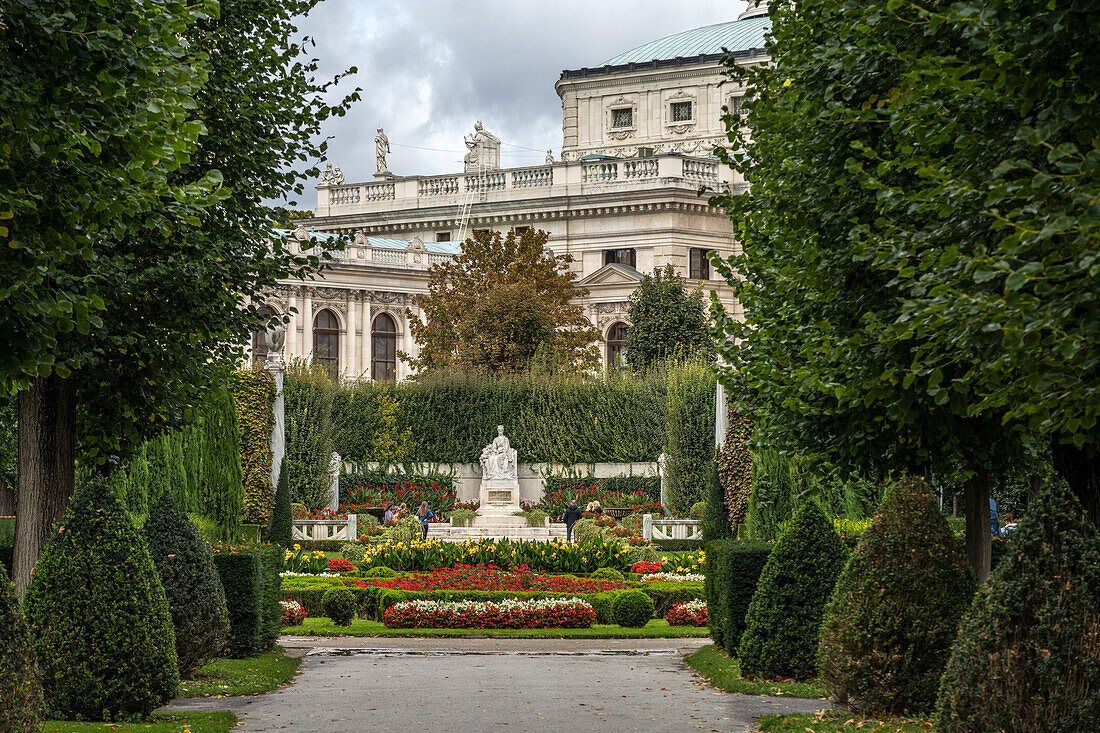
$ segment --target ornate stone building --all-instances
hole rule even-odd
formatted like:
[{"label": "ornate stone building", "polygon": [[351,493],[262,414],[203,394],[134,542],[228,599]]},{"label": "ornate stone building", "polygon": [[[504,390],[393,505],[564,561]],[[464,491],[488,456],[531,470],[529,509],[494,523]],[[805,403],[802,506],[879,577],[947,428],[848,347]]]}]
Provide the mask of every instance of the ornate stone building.
[{"label": "ornate stone building", "polygon": [[460,252],[460,242],[477,230],[545,229],[554,253],[572,255],[578,284],[589,291],[581,300],[587,317],[603,333],[605,365],[619,363],[630,295],[645,273],[670,264],[689,281],[717,294],[730,312],[740,312],[727,284],[712,273],[706,253],[730,254],[737,246],[729,219],[707,205],[707,192],[742,189],[745,185],[710,154],[715,146],[726,142],[721,118],[725,108],[738,115],[742,91],[724,80],[721,63],[726,48],[740,64],[764,61],[764,37],[770,26],[766,7],[745,12],[736,20],[680,33],[634,48],[595,67],[563,71],[555,87],[563,107],[562,160],[538,166],[500,169],[498,140],[479,122],[465,140],[468,151],[464,172],[426,176],[395,176],[385,161],[390,146],[382,129],[375,140],[379,168],[370,181],[346,182],[340,168],[326,170],[318,187],[314,218],[301,221],[294,240],[337,235],[354,238],[345,252],[334,253],[323,278],[306,285],[287,283],[271,302],[280,313],[294,307],[287,333],[285,356],[325,361],[347,379],[404,379],[410,373],[396,352],[417,353],[409,331],[406,307],[419,316],[417,295],[426,292],[427,268]]}]

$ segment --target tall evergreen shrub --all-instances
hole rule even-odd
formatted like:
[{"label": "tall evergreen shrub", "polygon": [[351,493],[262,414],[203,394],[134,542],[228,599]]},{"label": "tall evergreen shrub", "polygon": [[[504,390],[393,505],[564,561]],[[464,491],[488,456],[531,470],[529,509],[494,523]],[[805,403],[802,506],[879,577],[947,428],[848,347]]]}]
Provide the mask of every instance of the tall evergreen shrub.
[{"label": "tall evergreen shrub", "polygon": [[790,519],[797,506],[799,489],[796,478],[796,468],[792,459],[773,449],[767,449],[753,455],[752,481],[746,520],[747,529],[751,537],[766,540],[774,540],[778,537],[782,523]]},{"label": "tall evergreen shrub", "polygon": [[1009,733],[1048,733],[1100,729],[1100,537],[1094,525],[1087,521],[1081,506],[1064,485],[1052,483],[1029,504],[1029,512],[1009,536],[1006,555],[979,590],[964,617],[938,692],[938,730],[945,732],[1002,731]]},{"label": "tall evergreen shrub", "polygon": [[742,672],[746,677],[761,678],[788,677],[803,680],[816,674],[818,638],[825,605],[847,560],[848,552],[829,519],[814,501],[806,501],[786,528],[768,557],[746,615],[745,629],[738,648]]},{"label": "tall evergreen shrub", "polygon": [[922,480],[908,478],[896,485],[864,534],[836,586],[825,612],[819,647],[820,678],[829,686],[835,700],[848,703],[853,710],[899,714],[908,711],[928,712],[934,706],[940,677],[948,659],[960,619],[974,592],[973,574],[944,516]]},{"label": "tall evergreen shrub", "polygon": [[718,451],[717,460],[718,478],[723,494],[725,513],[732,532],[746,519],[752,487],[753,461],[750,446],[754,430],[753,421],[747,416],[738,412],[734,405],[730,403],[728,411],[728,422],[725,442]]},{"label": "tall evergreen shrub", "polygon": [[718,465],[714,464],[712,468],[707,486],[707,495],[702,518],[702,532],[704,541],[731,539],[733,535],[723,489],[720,483]]},{"label": "tall evergreen shrub", "polygon": [[214,395],[202,419],[203,441],[202,476],[202,494],[203,512],[215,520],[221,529],[225,539],[232,540],[238,536],[243,507],[243,486],[237,413],[232,395],[225,389]]},{"label": "tall evergreen shrub", "polygon": [[330,481],[329,472],[330,457],[333,450],[333,400],[337,387],[326,371],[320,366],[309,366],[296,361],[287,368],[284,384],[286,450],[283,469],[289,473],[291,501],[316,510],[326,504]]},{"label": "tall evergreen shrub", "polygon": [[288,472],[285,459],[279,473],[279,478],[275,496],[275,501],[269,537],[271,543],[285,547],[289,547],[291,543],[292,529],[292,512]]},{"label": "tall evergreen shrub", "polygon": [[666,500],[670,510],[677,514],[686,514],[694,503],[706,500],[708,483],[711,481],[715,459],[715,407],[716,381],[708,363],[693,359],[668,370],[667,438],[666,449],[667,456]]},{"label": "tall evergreen shrub", "polygon": [[180,678],[189,679],[195,670],[220,655],[226,644],[229,626],[224,592],[209,549],[188,517],[177,508],[169,492],[164,492],[151,512],[143,528],[143,532],[166,594],[174,630]]},{"label": "tall evergreen shrub", "polygon": [[0,566],[0,730],[9,733],[36,733],[39,729],[38,710],[42,700],[42,693],[33,645],[12,584],[2,566]]},{"label": "tall evergreen shrub", "polygon": [[142,718],[175,696],[179,679],[174,633],[166,596],[143,538],[135,530],[123,505],[104,480],[98,479],[77,490],[57,535],[49,542],[36,566],[24,598],[24,610],[34,644],[44,692],[44,711],[48,718],[118,721]]}]

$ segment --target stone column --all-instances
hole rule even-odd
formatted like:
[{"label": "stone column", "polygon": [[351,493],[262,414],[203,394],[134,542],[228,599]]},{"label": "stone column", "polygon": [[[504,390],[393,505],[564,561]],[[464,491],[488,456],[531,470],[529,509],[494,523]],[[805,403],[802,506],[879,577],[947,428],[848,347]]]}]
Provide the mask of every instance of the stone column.
[{"label": "stone column", "polygon": [[361,353],[361,372],[366,373],[367,379],[371,379],[371,337],[372,319],[371,306],[368,300],[364,299],[362,303],[362,330]]},{"label": "stone column", "polygon": [[[716,405],[715,444],[717,448],[721,449],[726,441],[728,425],[728,401],[725,389],[721,381],[716,381]],[[718,357],[717,366],[719,371],[727,364],[722,357]]]},{"label": "stone column", "polygon": [[667,466],[668,456],[663,451],[657,459],[659,478],[660,476],[660,503],[665,516],[670,515],[667,505],[666,497],[667,485]]},{"label": "stone column", "polygon": [[304,299],[303,318],[303,330],[302,357],[307,363],[312,361],[313,355],[313,319],[312,300],[311,296],[307,294]]},{"label": "stone column", "polygon": [[272,453],[272,464],[270,477],[273,488],[277,487],[282,463],[285,452],[285,418],[284,411],[285,407],[283,387],[284,382],[285,362],[281,352],[277,350],[269,352],[263,367],[273,376],[276,392],[273,406],[274,420],[269,443]]},{"label": "stone column", "polygon": [[327,508],[335,512],[338,510],[339,502],[339,479],[341,471],[341,457],[335,450],[330,457],[330,484]]},{"label": "stone column", "polygon": [[286,325],[286,358],[292,358],[300,355],[298,333],[298,324],[300,320],[300,315],[294,312],[298,307],[297,298],[294,294],[288,297],[288,303],[287,314],[289,319]]},{"label": "stone column", "polygon": [[356,303],[349,298],[347,305],[347,345],[342,349],[346,354],[346,372],[347,376],[353,379],[358,377],[360,372],[358,338],[356,331]]}]

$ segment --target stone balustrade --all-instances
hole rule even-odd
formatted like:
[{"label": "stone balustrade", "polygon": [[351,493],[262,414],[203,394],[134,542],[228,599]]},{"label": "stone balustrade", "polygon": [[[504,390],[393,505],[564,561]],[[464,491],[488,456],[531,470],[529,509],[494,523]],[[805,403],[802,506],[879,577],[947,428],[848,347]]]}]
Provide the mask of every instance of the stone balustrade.
[{"label": "stone balustrade", "polygon": [[656,539],[702,539],[702,522],[697,520],[681,520],[661,518],[656,518],[651,514],[644,514],[642,520],[642,538],[648,541]]},{"label": "stone balustrade", "polygon": [[292,528],[291,539],[297,541],[341,541],[352,542],[358,540],[357,525],[357,514],[349,514],[346,519],[323,520],[319,519],[292,519]]},{"label": "stone balustrade", "polygon": [[701,186],[713,189],[735,189],[743,184],[734,182],[731,171],[714,159],[697,158],[679,154],[664,154],[651,157],[610,160],[561,162],[547,165],[463,174],[400,177],[373,182],[318,186],[316,217],[447,206],[461,206],[468,199],[474,203],[497,202],[521,199],[595,194],[612,190],[656,188],[670,186],[697,189]]}]

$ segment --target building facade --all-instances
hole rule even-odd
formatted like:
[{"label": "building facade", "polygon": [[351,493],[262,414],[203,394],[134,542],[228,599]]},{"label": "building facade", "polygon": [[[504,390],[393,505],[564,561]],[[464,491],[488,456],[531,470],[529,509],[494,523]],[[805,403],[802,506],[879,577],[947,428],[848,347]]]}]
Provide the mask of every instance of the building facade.
[{"label": "building facade", "polygon": [[396,176],[387,166],[388,141],[380,128],[376,140],[378,168],[370,181],[346,182],[339,168],[326,171],[318,187],[314,217],[297,223],[292,247],[309,239],[339,236],[352,244],[328,257],[330,267],[315,282],[286,282],[267,301],[277,313],[291,313],[283,356],[324,362],[346,379],[405,379],[411,372],[396,352],[418,353],[409,328],[409,316],[421,317],[417,296],[427,291],[428,268],[460,253],[460,241],[479,230],[545,230],[554,253],[572,255],[577,284],[588,293],[577,297],[587,317],[602,333],[604,366],[621,364],[629,298],[645,273],[670,265],[692,285],[714,292],[730,313],[741,313],[728,285],[712,271],[707,254],[730,255],[738,247],[729,219],[707,204],[708,193],[743,190],[746,185],[712,155],[713,148],[726,143],[723,113],[739,114],[742,91],[726,80],[721,62],[726,48],[739,64],[764,62],[764,38],[770,26],[765,7],[746,12],[736,20],[673,35],[620,54],[597,67],[563,71],[555,87],[563,108],[562,158],[537,167],[499,168],[499,141],[479,121],[465,142],[469,151],[463,173],[422,176]]}]

